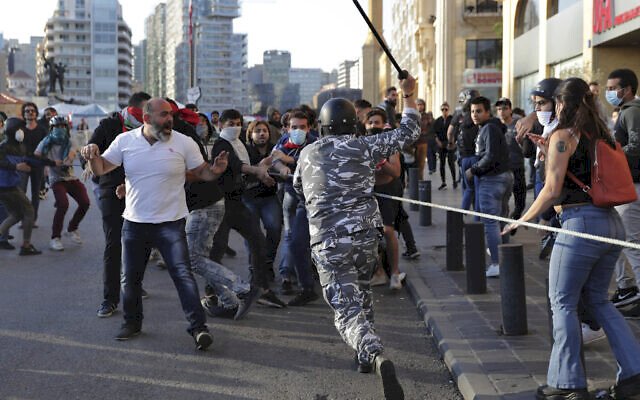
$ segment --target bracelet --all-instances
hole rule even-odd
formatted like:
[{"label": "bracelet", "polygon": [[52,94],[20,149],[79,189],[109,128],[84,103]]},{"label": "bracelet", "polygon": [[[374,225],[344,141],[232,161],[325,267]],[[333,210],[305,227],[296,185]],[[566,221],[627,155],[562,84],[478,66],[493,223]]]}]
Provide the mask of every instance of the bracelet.
[{"label": "bracelet", "polygon": [[413,93],[409,93],[411,94],[405,94],[401,97],[405,98],[408,98],[413,96]]}]

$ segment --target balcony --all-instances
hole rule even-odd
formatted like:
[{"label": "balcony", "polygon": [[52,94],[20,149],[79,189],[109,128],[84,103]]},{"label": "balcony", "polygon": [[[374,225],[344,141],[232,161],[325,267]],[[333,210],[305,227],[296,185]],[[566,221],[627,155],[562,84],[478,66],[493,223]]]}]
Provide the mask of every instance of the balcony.
[{"label": "balcony", "polygon": [[478,23],[497,22],[501,20],[502,16],[502,4],[501,4],[494,0],[465,0],[465,4],[463,12],[463,17],[466,21],[471,22],[478,20]]}]

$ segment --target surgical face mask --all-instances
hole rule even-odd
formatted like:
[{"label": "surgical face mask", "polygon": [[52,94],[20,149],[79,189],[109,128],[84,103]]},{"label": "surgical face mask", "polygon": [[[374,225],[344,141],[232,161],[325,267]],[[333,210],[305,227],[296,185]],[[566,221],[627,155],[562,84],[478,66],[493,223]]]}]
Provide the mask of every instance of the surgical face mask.
[{"label": "surgical face mask", "polygon": [[553,112],[551,111],[536,111],[536,115],[538,120],[541,125],[546,126],[550,124],[552,118]]},{"label": "surgical face mask", "polygon": [[375,135],[379,134],[383,132],[383,128],[379,128],[377,127],[375,128],[371,128],[367,129],[367,135]]},{"label": "surgical face mask", "polygon": [[306,140],[306,136],[307,134],[304,130],[298,129],[294,129],[289,131],[289,141],[294,144],[300,146],[304,144]]},{"label": "surgical face mask", "polygon": [[606,99],[612,106],[616,107],[620,105],[623,101],[623,99],[619,98],[617,94],[619,90],[607,90],[605,94]]},{"label": "surgical face mask", "polygon": [[205,125],[199,125],[196,127],[196,131],[197,135],[201,138],[204,138],[208,132],[207,126]]},{"label": "surgical face mask", "polygon": [[[23,142],[24,138],[24,134],[23,130],[17,130],[15,133],[15,140],[20,143]],[[1,130],[4,131],[4,128]]]},{"label": "surgical face mask", "polygon": [[241,127],[237,126],[233,127],[226,127],[222,129],[219,136],[228,141],[232,141],[237,140],[241,132]]}]

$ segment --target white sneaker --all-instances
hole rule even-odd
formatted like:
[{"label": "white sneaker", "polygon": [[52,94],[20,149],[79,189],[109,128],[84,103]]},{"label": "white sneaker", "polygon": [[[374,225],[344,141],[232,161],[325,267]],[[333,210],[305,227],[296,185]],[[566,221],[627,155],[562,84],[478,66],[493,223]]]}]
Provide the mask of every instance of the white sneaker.
[{"label": "white sneaker", "polygon": [[402,289],[402,279],[401,275],[403,275],[399,273],[397,274],[392,274],[390,280],[390,286],[389,284],[390,289],[394,290],[398,290]]},{"label": "white sneaker", "polygon": [[158,249],[154,248],[153,248],[150,253],[150,255],[149,259],[152,260],[158,260],[160,257],[160,253]]},{"label": "white sneaker", "polygon": [[370,286],[378,286],[385,285],[389,280],[386,274],[382,273],[383,274],[374,274],[370,281]]},{"label": "white sneaker", "polygon": [[77,244],[81,244],[83,243],[82,239],[79,234],[77,230],[72,231],[66,232],[66,236],[68,236],[73,242]]},{"label": "white sneaker", "polygon": [[486,271],[486,277],[489,278],[498,278],[500,274],[499,268],[499,264],[490,264]]},{"label": "white sneaker", "polygon": [[50,249],[56,251],[63,251],[64,249],[64,247],[62,243],[60,238],[52,238],[50,242]]},{"label": "white sneaker", "polygon": [[602,328],[598,330],[592,330],[589,325],[585,323],[581,323],[582,328],[582,333],[583,345],[587,345],[602,339],[606,338],[606,335]]}]

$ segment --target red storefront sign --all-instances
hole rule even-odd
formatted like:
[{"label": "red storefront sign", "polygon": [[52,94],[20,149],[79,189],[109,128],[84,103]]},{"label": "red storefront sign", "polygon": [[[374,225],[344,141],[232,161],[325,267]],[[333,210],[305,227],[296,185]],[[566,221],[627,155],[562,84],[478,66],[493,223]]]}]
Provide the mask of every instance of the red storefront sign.
[{"label": "red storefront sign", "polygon": [[496,69],[466,69],[463,74],[463,83],[465,87],[497,87],[501,86],[502,82],[502,72]]},{"label": "red storefront sign", "polygon": [[621,25],[634,19],[640,16],[640,6],[634,8],[619,15],[615,15],[614,10],[614,0],[593,0],[593,34],[599,34],[612,28]]}]

